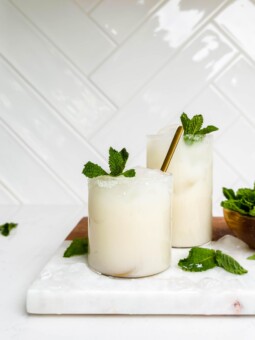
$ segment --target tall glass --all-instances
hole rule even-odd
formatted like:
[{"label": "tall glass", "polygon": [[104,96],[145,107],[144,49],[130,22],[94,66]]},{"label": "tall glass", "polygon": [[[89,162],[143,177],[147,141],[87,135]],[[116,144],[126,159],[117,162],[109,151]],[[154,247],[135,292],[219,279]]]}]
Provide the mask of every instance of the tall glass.
[{"label": "tall glass", "polygon": [[122,176],[117,177],[101,176],[88,181],[89,189],[89,247],[88,262],[90,267],[100,273],[112,276],[130,278],[148,276],[161,272],[168,268],[170,264],[171,242],[171,208],[172,186],[172,176],[161,171],[137,168],[135,177],[129,178]]},{"label": "tall glass", "polygon": [[[177,147],[174,155],[171,161],[168,171],[172,173],[174,178],[173,208],[172,247],[190,247],[202,245],[210,241],[212,236],[212,135],[205,135],[204,138],[199,138],[191,144],[187,144],[182,137]],[[176,129],[174,126],[169,133],[148,136],[147,145],[147,168],[160,168],[174,135]]]}]

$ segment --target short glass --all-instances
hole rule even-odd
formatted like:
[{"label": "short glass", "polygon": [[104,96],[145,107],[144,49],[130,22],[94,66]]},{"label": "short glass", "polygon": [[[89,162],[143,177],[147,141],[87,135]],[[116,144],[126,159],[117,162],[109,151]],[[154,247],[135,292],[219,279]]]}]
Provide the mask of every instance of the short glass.
[{"label": "short glass", "polygon": [[[186,143],[183,136],[180,140],[170,164],[168,171],[172,173],[174,178],[173,207],[172,247],[190,247],[202,245],[210,241],[212,237],[212,135],[203,136],[198,136],[196,141],[190,144]],[[147,168],[160,168],[176,130],[174,126],[168,134],[151,135],[147,137]]]},{"label": "short glass", "polygon": [[88,180],[89,194],[88,208],[89,212],[89,224],[88,228],[89,238],[89,246],[88,263],[91,269],[102,274],[117,277],[133,278],[149,276],[166,270],[170,266],[171,244],[171,209],[172,187],[172,176],[159,170],[153,170],[142,168],[137,168],[135,177],[129,178],[122,176],[116,177],[102,176]]}]

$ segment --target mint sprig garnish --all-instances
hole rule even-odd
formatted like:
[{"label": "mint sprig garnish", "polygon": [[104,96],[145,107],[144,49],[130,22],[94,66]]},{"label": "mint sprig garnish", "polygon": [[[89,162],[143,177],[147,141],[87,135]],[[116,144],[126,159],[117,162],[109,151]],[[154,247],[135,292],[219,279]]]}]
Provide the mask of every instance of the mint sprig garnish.
[{"label": "mint sprig garnish", "polygon": [[129,155],[129,154],[125,148],[119,151],[116,150],[111,147],[110,146],[109,153],[109,157],[108,161],[110,170],[110,173],[108,173],[98,165],[94,163],[90,162],[87,162],[84,166],[84,168],[82,172],[86,177],[91,178],[97,177],[100,176],[107,175],[115,177],[122,175],[126,177],[134,177],[135,175],[135,170],[133,169],[128,170],[124,171]]},{"label": "mint sprig garnish", "polygon": [[223,208],[238,212],[243,215],[252,216],[250,217],[255,217],[255,182],[254,185],[253,189],[247,188],[242,188],[238,189],[236,193],[235,193],[233,189],[230,189],[223,187],[223,193],[226,199],[226,200],[221,202],[221,205]]},{"label": "mint sprig garnish", "polygon": [[184,131],[184,139],[187,144],[193,144],[193,142],[197,141],[201,141],[204,137],[205,135],[218,130],[218,128],[212,125],[208,125],[207,127],[203,128],[202,128],[204,120],[202,115],[195,115],[190,119],[187,115],[186,113],[182,113],[181,117],[180,117]]},{"label": "mint sprig garnish", "polygon": [[200,272],[208,270],[213,268],[217,266],[220,267],[233,274],[241,275],[247,273],[247,270],[242,267],[235,259],[228,255],[223,253],[219,250],[208,249],[208,248],[194,247],[190,249],[188,257],[180,260],[178,264],[183,270],[193,272]]},{"label": "mint sprig garnish", "polygon": [[8,236],[10,233],[12,229],[16,228],[18,224],[16,223],[9,222],[11,223],[6,223],[2,225],[0,225],[0,233],[4,236]]},{"label": "mint sprig garnish", "polygon": [[246,258],[249,260],[255,260],[255,254],[252,255]]},{"label": "mint sprig garnish", "polygon": [[89,253],[88,252],[88,238],[76,238],[78,239],[74,239],[67,249],[65,251],[63,255],[63,257],[69,257],[81,255]]}]

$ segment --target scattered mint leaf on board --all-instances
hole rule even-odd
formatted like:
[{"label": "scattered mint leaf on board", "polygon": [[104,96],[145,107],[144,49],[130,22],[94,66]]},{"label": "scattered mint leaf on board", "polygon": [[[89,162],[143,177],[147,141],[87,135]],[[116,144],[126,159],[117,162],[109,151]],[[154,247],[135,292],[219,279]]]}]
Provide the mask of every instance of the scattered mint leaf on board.
[{"label": "scattered mint leaf on board", "polygon": [[135,175],[135,170],[133,169],[124,171],[129,155],[129,154],[125,148],[119,151],[116,150],[111,147],[110,146],[109,153],[109,157],[108,161],[110,170],[110,173],[108,173],[98,165],[91,162],[90,161],[85,164],[82,172],[86,177],[91,178],[107,175],[114,177],[116,177],[122,175],[126,177],[134,177]]},{"label": "scattered mint leaf on board", "polygon": [[251,188],[253,189],[247,188],[239,188],[236,193],[235,193],[233,189],[223,188],[223,193],[226,199],[226,200],[221,202],[221,205],[223,208],[238,212],[243,215],[252,216],[250,217],[255,217],[255,187]]},{"label": "scattered mint leaf on board", "polygon": [[233,274],[242,275],[248,272],[248,271],[241,266],[235,259],[228,255],[223,253],[219,250],[217,250],[216,253],[216,261],[218,266]]},{"label": "scattered mint leaf on board", "polygon": [[189,252],[189,254],[187,258],[183,259],[180,260],[178,264],[182,269],[186,271],[197,272],[205,271],[209,269],[213,268],[216,266],[215,255],[215,251],[211,249],[195,247],[193,247]]},{"label": "scattered mint leaf on board", "polygon": [[194,247],[190,249],[188,257],[184,259],[179,260],[178,266],[180,266],[183,270],[193,272],[199,272],[208,270],[213,268],[217,266],[220,267],[233,274],[241,275],[247,273],[247,270],[242,267],[239,263],[230,256],[223,253],[219,250],[208,249],[208,248]]},{"label": "scattered mint leaf on board", "polygon": [[249,260],[255,260],[255,254],[252,255],[246,258]]},{"label": "scattered mint leaf on board", "polygon": [[190,119],[187,115],[186,113],[182,113],[181,117],[180,117],[184,131],[184,139],[187,144],[192,144],[199,141],[203,140],[203,139],[205,135],[218,130],[218,128],[214,126],[210,125],[204,128],[202,128],[202,127],[204,120],[202,115],[195,115]]},{"label": "scattered mint leaf on board", "polygon": [[69,257],[81,255],[89,253],[88,252],[88,238],[76,238],[78,239],[74,239],[67,249],[65,251],[63,257]]},{"label": "scattered mint leaf on board", "polygon": [[18,224],[16,223],[15,223],[9,222],[11,223],[6,223],[2,225],[0,225],[0,233],[4,236],[8,236],[13,228],[16,228]]}]

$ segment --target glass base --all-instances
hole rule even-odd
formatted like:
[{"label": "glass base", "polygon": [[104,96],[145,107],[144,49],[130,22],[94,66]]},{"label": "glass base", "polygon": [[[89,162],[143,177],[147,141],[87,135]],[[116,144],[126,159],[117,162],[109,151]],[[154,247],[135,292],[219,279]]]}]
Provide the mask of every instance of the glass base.
[{"label": "glass base", "polygon": [[102,275],[110,278],[117,279],[134,279],[145,278],[157,275],[167,270],[170,266],[170,265],[166,268],[157,272],[156,272],[152,274],[138,276],[123,276],[126,274],[116,274],[116,275],[104,273],[99,271],[95,269],[89,265],[89,268],[94,272],[100,275]]}]

